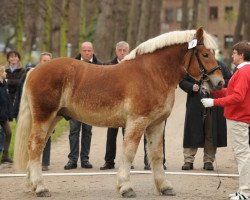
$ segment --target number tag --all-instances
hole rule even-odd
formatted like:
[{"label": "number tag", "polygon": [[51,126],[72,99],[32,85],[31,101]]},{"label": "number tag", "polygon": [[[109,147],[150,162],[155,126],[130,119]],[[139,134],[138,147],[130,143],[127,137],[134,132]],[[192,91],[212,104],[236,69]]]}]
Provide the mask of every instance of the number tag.
[{"label": "number tag", "polygon": [[192,41],[188,42],[188,49],[191,49],[197,46],[197,39],[193,39]]}]

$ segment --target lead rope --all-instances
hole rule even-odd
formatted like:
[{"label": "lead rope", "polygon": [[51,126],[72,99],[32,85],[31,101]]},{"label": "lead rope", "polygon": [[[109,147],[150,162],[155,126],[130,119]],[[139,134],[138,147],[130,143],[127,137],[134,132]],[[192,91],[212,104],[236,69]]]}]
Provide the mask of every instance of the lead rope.
[{"label": "lead rope", "polygon": [[[218,166],[216,156],[214,162],[215,162],[216,170],[217,177],[219,181],[217,188],[217,190],[219,189],[222,183],[220,178],[218,170]],[[205,119],[207,116],[207,112],[209,112],[206,107],[203,111],[203,129],[204,131],[205,122],[204,124]],[[209,98],[210,95],[209,94],[205,92],[200,90],[199,93],[200,91],[201,98]],[[201,80],[200,84],[201,86],[202,82]]]},{"label": "lead rope", "polygon": [[218,170],[217,160],[215,157],[215,161],[216,169],[217,177],[219,181],[217,188],[217,191],[220,187],[222,182],[221,181]]}]

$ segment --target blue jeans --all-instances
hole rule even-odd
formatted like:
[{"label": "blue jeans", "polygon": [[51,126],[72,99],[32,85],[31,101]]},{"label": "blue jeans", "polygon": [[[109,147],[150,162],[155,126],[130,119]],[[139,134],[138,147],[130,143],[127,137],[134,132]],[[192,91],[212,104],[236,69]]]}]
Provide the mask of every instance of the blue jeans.
[{"label": "blue jeans", "polygon": [[[77,163],[79,156],[79,152],[80,152],[80,159],[82,163],[89,160],[89,156],[90,148],[92,133],[92,126],[86,124],[71,118],[70,123],[69,143],[70,145],[70,152],[68,156],[69,160],[70,160],[75,163]],[[80,132],[82,128],[81,147],[81,151],[80,151],[79,150],[79,144]]]}]

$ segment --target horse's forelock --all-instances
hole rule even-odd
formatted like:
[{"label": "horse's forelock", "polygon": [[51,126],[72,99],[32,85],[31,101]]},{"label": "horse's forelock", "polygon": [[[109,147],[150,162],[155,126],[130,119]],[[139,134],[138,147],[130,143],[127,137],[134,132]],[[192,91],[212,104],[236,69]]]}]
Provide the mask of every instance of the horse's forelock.
[{"label": "horse's forelock", "polygon": [[[148,40],[142,43],[129,53],[123,60],[130,60],[135,58],[137,54],[140,55],[148,53],[151,53],[158,49],[162,48],[166,46],[170,46],[176,44],[180,44],[188,42],[192,40],[195,36],[196,30],[188,30],[184,31],[175,31],[163,34],[156,37]],[[203,37],[204,39],[204,45],[209,49],[217,49],[217,45],[215,39],[210,35],[204,31]]]},{"label": "horse's forelock", "polygon": [[212,50],[218,49],[218,47],[215,37],[209,34],[204,31],[203,35],[203,39],[205,47],[209,49],[214,49]]}]

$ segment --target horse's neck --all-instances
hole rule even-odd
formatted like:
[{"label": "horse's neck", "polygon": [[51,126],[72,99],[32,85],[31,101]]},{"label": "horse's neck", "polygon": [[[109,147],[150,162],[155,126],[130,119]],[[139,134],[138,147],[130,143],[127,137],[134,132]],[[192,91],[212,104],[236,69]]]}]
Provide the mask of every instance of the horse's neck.
[{"label": "horse's neck", "polygon": [[176,86],[179,82],[181,78],[185,73],[184,66],[185,64],[184,59],[186,56],[188,50],[186,48],[185,44],[180,44],[182,45],[175,45],[167,47],[161,49],[157,51],[157,56],[155,56],[155,67],[157,67],[157,70],[160,77],[164,80],[165,80],[167,85],[173,84]]}]

